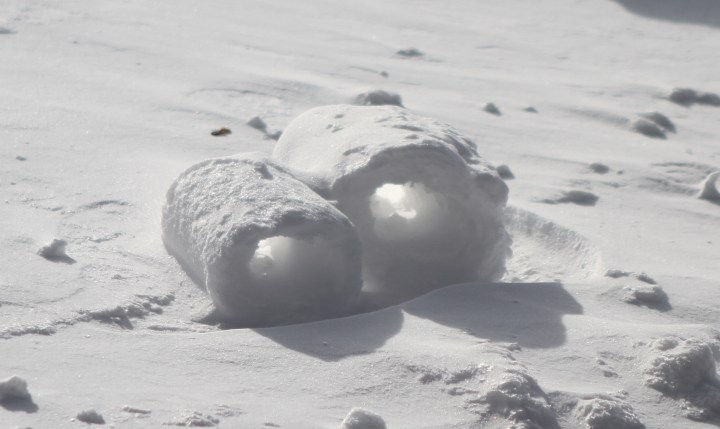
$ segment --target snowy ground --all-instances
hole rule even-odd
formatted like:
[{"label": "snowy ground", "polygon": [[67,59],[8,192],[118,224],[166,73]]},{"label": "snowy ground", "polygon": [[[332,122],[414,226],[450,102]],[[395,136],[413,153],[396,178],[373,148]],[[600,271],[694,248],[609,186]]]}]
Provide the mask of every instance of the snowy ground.
[{"label": "snowy ground", "polygon": [[[28,399],[15,381],[0,385],[0,422],[3,427],[82,427],[83,410],[96,410],[108,426],[126,428],[170,425],[235,427],[336,428],[354,406],[382,415],[389,428],[582,428],[705,428],[719,425],[720,399],[715,363],[720,354],[720,204],[696,198],[705,177],[720,168],[720,107],[705,104],[681,105],[667,99],[674,87],[719,93],[720,12],[715,1],[627,0],[563,0],[342,2],[166,1],[3,0],[0,4],[0,258],[0,381],[15,375],[27,381]],[[204,159],[249,151],[272,152],[275,142],[245,122],[260,115],[271,134],[286,127],[294,117],[315,106],[348,102],[373,88],[396,92],[410,111],[449,123],[477,142],[480,154],[494,164],[507,164],[513,172],[506,221],[515,243],[504,284],[456,284],[397,306],[353,317],[277,328],[223,330],[197,321],[208,313],[212,303],[166,252],[160,234],[160,217],[166,191],[179,172]],[[648,112],[664,113],[678,129],[662,139],[643,135],[635,122]],[[35,252],[55,238],[67,241],[65,257],[45,259]],[[412,47],[425,55],[408,57],[397,53]],[[213,137],[210,131],[231,128],[230,136]],[[488,102],[499,108],[500,116],[484,110]]]}]

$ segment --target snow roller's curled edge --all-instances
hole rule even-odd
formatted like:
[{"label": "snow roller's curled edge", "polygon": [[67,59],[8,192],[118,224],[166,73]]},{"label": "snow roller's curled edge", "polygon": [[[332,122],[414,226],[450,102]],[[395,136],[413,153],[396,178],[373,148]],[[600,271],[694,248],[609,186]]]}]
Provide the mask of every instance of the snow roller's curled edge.
[{"label": "snow roller's curled edge", "polygon": [[478,155],[476,144],[447,125],[434,120],[417,116],[400,107],[335,105],[315,108],[299,116],[286,129],[274,149],[273,157],[294,170],[314,179],[307,183],[327,199],[335,201],[338,208],[355,224],[362,243],[364,290],[386,305],[410,299],[436,288],[459,282],[500,280],[505,271],[505,259],[509,256],[511,241],[503,225],[503,209],[507,202],[508,188],[491,166]]},{"label": "snow roller's curled edge", "polygon": [[270,326],[318,320],[345,315],[361,289],[361,249],[356,232],[348,218],[296,178],[285,168],[259,154],[244,154],[236,156],[207,160],[191,167],[179,176],[168,191],[162,219],[163,238],[168,251],[177,258],[194,280],[206,287],[222,320],[247,327]]}]

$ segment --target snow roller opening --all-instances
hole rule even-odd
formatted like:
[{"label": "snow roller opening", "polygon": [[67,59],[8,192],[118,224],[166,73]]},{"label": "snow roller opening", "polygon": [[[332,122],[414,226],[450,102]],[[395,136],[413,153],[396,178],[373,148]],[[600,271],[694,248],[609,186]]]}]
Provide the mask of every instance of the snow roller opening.
[{"label": "snow roller opening", "polygon": [[354,304],[362,285],[360,242],[354,227],[348,218],[298,180],[285,168],[257,154],[246,154],[202,162],[181,174],[169,190],[162,220],[163,238],[169,252],[178,259],[192,278],[207,289],[221,319],[236,326],[249,327],[273,326],[311,321],[347,315]]},{"label": "snow roller opening", "polygon": [[492,167],[478,155],[476,144],[445,124],[417,116],[397,106],[359,106],[340,105],[315,108],[296,118],[286,129],[274,149],[273,156],[295,170],[314,178],[312,184],[318,193],[331,200],[355,225],[362,244],[364,289],[380,304],[392,304],[411,299],[431,290],[455,283],[499,280],[505,271],[504,264],[510,250],[510,239],[504,228],[502,212],[507,200],[508,188]]},{"label": "snow roller opening", "polygon": [[[259,241],[256,249],[249,261],[248,270],[252,277],[251,281],[256,282],[258,287],[275,289],[290,305],[300,305],[310,289],[320,291],[331,288],[333,284],[341,282],[348,267],[341,253],[336,251],[332,243],[320,237],[302,238],[295,238],[284,236],[274,236]],[[317,296],[313,300],[323,300],[323,296]]]},{"label": "snow roller opening", "polygon": [[385,184],[377,188],[370,198],[370,210],[374,218],[374,232],[378,239],[387,243],[404,244],[420,243],[430,240],[444,240],[454,227],[447,223],[452,217],[448,210],[448,205],[444,197],[429,190],[421,183],[408,182],[403,184]]}]

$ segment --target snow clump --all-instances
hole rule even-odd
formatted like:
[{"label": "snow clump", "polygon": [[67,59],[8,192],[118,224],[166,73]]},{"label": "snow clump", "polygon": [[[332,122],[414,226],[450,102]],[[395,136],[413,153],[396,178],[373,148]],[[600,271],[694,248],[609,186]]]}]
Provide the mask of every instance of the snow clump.
[{"label": "snow clump", "polygon": [[67,241],[60,239],[53,239],[52,242],[45,245],[38,249],[37,254],[49,260],[59,260],[63,259],[68,258],[66,251]]},{"label": "snow clump", "polygon": [[646,119],[639,119],[633,123],[632,127],[633,131],[646,136],[653,138],[666,139],[666,135],[664,131],[654,122],[650,120]]},{"label": "snow clump", "polygon": [[272,157],[316,180],[312,184],[318,193],[333,201],[356,227],[362,244],[365,288],[384,303],[394,303],[413,298],[435,288],[461,282],[498,280],[505,272],[505,258],[509,255],[510,240],[503,224],[502,214],[507,200],[508,188],[493,168],[478,155],[476,144],[448,126],[431,119],[419,117],[399,107],[335,105],[315,108],[301,115],[290,124],[275,147]]},{"label": "snow clump", "polygon": [[498,166],[497,165],[496,170],[499,176],[503,179],[508,180],[513,179],[516,177],[515,176],[508,165],[503,164]]},{"label": "snow clump", "polygon": [[658,340],[653,344],[655,351],[654,355],[649,361],[645,371],[647,385],[666,394],[675,395],[694,392],[698,387],[708,384],[718,385],[715,361],[711,346],[707,343],[693,339],[685,340],[670,337]]},{"label": "snow clump", "polygon": [[354,104],[364,106],[370,106],[391,105],[403,107],[401,96],[398,94],[380,90],[375,90],[359,94],[354,100]]},{"label": "snow clump", "polygon": [[490,386],[483,400],[489,407],[489,411],[494,414],[498,414],[528,428],[551,428],[558,427],[557,417],[551,405],[547,400],[545,394],[535,380],[525,372],[511,369],[505,372],[500,380]]},{"label": "snow clump", "polygon": [[604,164],[600,163],[591,163],[589,167],[592,171],[598,174],[605,174],[609,172],[610,170],[608,166]]},{"label": "snow clump", "polygon": [[651,308],[665,309],[669,309],[669,300],[668,296],[660,286],[654,285],[642,285],[640,286],[628,286],[623,289],[624,294],[623,299],[626,303],[637,305],[644,305]]},{"label": "snow clump", "polygon": [[692,106],[694,104],[700,104],[719,107],[720,105],[720,96],[714,93],[707,93],[699,92],[693,89],[687,88],[677,88],[672,91],[669,97],[670,100],[678,104],[688,107]]},{"label": "snow clump", "polygon": [[651,112],[647,113],[643,113],[639,115],[653,122],[662,128],[666,131],[676,133],[676,127],[668,117],[658,112]]},{"label": "snow clump", "polygon": [[164,424],[185,427],[212,427],[217,425],[220,421],[219,419],[211,415],[204,414],[200,412],[196,411],[187,411],[182,417]]},{"label": "snow clump", "polygon": [[584,423],[588,429],[644,429],[645,425],[641,423],[631,406],[624,401],[617,398],[604,395],[600,395],[593,398],[580,400],[576,406],[574,414],[577,419]]},{"label": "snow clump", "polygon": [[23,379],[17,376],[11,376],[11,377],[0,382],[0,402],[11,400],[24,400],[30,398],[30,394],[27,388],[27,382]]},{"label": "snow clump", "polygon": [[691,419],[701,421],[711,420],[720,416],[720,388],[713,351],[710,344],[696,339],[683,340],[671,337],[666,337],[652,343],[653,353],[645,368],[646,380],[646,385],[674,398],[686,400],[682,408],[686,410],[686,416]]},{"label": "snow clump", "polygon": [[79,421],[90,424],[105,424],[105,420],[104,420],[103,416],[93,409],[87,409],[89,410],[84,410],[78,413],[76,417]]},{"label": "snow clump", "polygon": [[366,409],[355,407],[349,413],[342,422],[338,429],[386,429],[386,424],[382,417]]},{"label": "snow clump", "polygon": [[258,154],[246,154],[232,157],[213,159],[197,164],[180,175],[168,191],[162,219],[163,238],[168,251],[177,258],[192,277],[207,289],[222,319],[248,327],[298,323],[344,315],[361,288],[361,259],[359,243],[356,232],[348,218],[294,177],[288,169]]}]

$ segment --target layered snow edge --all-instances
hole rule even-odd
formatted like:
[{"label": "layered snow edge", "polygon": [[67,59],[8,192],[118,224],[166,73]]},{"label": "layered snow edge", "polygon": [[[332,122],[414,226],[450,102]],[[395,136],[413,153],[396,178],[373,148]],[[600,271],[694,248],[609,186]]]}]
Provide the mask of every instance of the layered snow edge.
[{"label": "layered snow edge", "polygon": [[167,194],[162,223],[164,241],[169,252],[178,259],[192,278],[207,289],[222,318],[246,326],[268,326],[318,320],[348,314],[361,298],[382,305],[396,304],[451,283],[498,280],[505,273],[505,260],[510,252],[510,240],[503,223],[503,212],[509,190],[492,167],[478,155],[476,144],[445,124],[417,116],[398,106],[361,106],[339,105],[315,108],[298,117],[290,124],[276,145],[272,158],[255,153],[208,160],[189,168],[176,179]]}]

